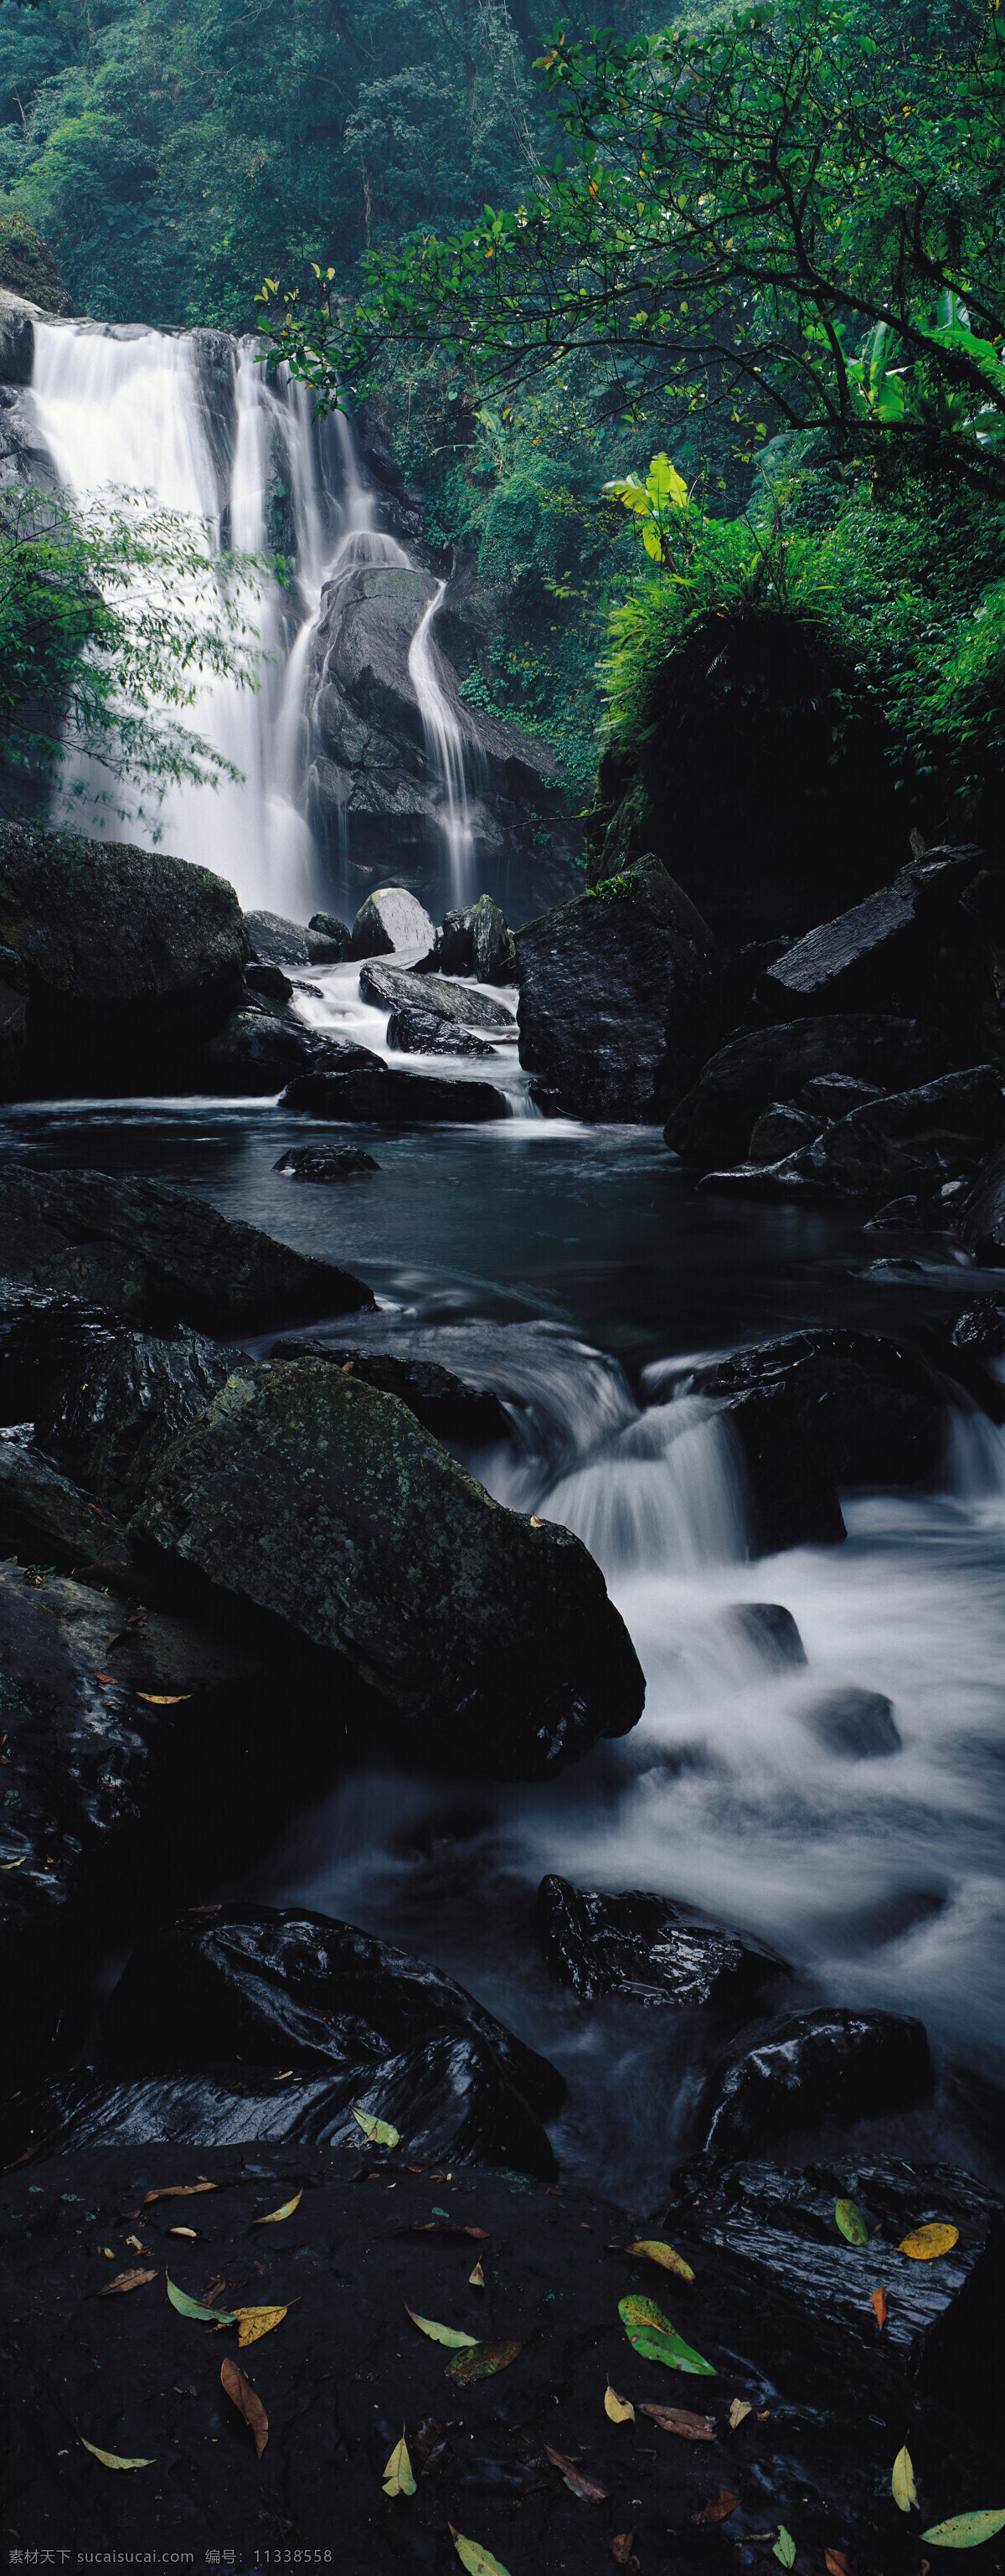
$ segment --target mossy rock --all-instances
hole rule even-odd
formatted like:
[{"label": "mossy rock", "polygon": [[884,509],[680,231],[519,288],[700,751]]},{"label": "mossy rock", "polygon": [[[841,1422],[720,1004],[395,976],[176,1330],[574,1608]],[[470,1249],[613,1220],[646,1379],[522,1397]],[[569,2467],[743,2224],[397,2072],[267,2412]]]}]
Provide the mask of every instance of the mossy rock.
[{"label": "mossy rock", "polygon": [[53,257],[41,237],[23,215],[16,210],[0,216],[0,286],[51,313],[63,312],[66,302],[66,291]]}]

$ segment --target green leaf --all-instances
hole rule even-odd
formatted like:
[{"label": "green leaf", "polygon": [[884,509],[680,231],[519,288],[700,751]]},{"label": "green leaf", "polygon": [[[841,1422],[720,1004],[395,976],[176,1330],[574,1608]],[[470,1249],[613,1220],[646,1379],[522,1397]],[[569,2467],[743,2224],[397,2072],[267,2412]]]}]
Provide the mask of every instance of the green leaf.
[{"label": "green leaf", "polygon": [[925,2543],[948,2548],[960,2549],[976,2547],[1005,2528],[1005,2508],[979,2510],[956,2516],[923,2532],[922,2539]]},{"label": "green leaf", "polygon": [[902,2447],[896,2458],[892,2473],[891,2484],[894,2501],[903,2512],[908,2512],[918,2504],[912,2463],[906,2447]]},{"label": "green leaf", "polygon": [[779,2526],[778,2537],[773,2549],[773,2554],[783,2567],[790,2568],[796,2564],[796,2550],[791,2536],[784,2526]]},{"label": "green leaf", "polygon": [[389,2458],[383,2476],[384,2493],[393,2499],[401,2495],[412,2496],[416,2491],[416,2483],[412,2470],[403,2428],[402,2436]]},{"label": "green leaf", "polygon": [[105,2467],[114,2470],[133,2470],[156,2463],[153,2459],[115,2455],[89,2442],[83,2436],[78,2436],[83,2447]]},{"label": "green leaf", "polygon": [[234,2323],[236,2312],[228,2312],[205,2306],[194,2300],[174,2285],[170,2278],[166,2276],[166,2284],[169,2300],[178,2313],[193,2320],[210,2323],[215,2326]]},{"label": "green leaf", "polygon": [[454,2526],[447,2524],[460,2562],[470,2576],[508,2576],[508,2572],[494,2556],[479,2543],[473,2541],[460,2534]]},{"label": "green leaf", "polygon": [[406,2311],[419,2330],[432,2340],[445,2346],[475,2348],[478,2339],[464,2332],[425,2318],[412,2311],[406,2304]]},{"label": "green leaf", "polygon": [[854,2245],[865,2245],[868,2241],[868,2231],[861,2213],[856,2204],[850,2199],[837,2199],[835,2203],[835,2219],[838,2228],[847,2241]]},{"label": "green leaf", "polygon": [[372,2144],[385,2146],[392,2149],[400,2145],[400,2133],[391,2125],[353,2106],[353,2115]]},{"label": "green leaf", "polygon": [[470,2349],[458,2352],[448,2364],[445,2374],[462,2387],[466,2387],[507,2367],[516,2359],[523,2347],[519,2341],[475,2343]]},{"label": "green leaf", "polygon": [[619,2302],[619,2314],[633,2348],[643,2356],[693,2375],[717,2375],[715,2369],[685,2342],[651,2299],[631,2293]]},{"label": "green leaf", "polygon": [[294,2197],[275,2210],[257,2217],[252,2223],[256,2225],[276,2223],[285,2220],[294,2214],[303,2196],[302,2186]]}]

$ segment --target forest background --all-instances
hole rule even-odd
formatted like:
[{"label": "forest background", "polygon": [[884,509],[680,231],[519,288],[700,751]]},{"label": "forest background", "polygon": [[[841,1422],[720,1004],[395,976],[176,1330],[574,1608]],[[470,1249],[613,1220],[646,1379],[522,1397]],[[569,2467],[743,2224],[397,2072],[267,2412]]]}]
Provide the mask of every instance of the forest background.
[{"label": "forest background", "polygon": [[[545,0],[287,0],[0,0],[0,264],[7,283],[65,310],[114,321],[276,332],[323,398],[378,399],[408,479],[423,486],[426,543],[474,560],[491,613],[461,686],[468,699],[546,738],[558,756],[596,874],[639,850],[752,829],[751,865],[768,863],[780,775],[795,783],[783,829],[838,838],[858,829],[906,856],[908,826],[1000,840],[1005,819],[1005,478],[1003,59],[999,11],[980,0],[799,0],[734,16],[718,1],[616,0],[600,44],[581,5],[554,31]],[[834,292],[805,304],[796,269],[765,265],[763,176],[782,90],[801,62],[800,201]],[[693,229],[672,275],[659,276],[668,207],[704,208],[713,142],[721,229],[704,275]],[[744,338],[769,358],[759,371],[732,363]],[[692,273],[716,330],[695,331]],[[530,259],[517,229],[545,206]],[[681,68],[689,101],[681,185]],[[753,99],[762,163],[748,160]],[[636,257],[623,257],[629,191]],[[676,117],[677,165],[660,140]]]}]

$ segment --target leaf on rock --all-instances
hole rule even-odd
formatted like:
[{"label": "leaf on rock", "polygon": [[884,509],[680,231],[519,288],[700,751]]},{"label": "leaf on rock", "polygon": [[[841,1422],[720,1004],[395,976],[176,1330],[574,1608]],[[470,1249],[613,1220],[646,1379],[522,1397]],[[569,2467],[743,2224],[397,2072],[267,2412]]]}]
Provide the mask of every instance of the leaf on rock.
[{"label": "leaf on rock", "polygon": [[716,2428],[714,2419],[684,2410],[640,2401],[639,2411],[655,2422],[659,2428],[690,2440],[716,2440]]},{"label": "leaf on rock", "polygon": [[435,2342],[452,2347],[475,2347],[478,2339],[460,2330],[453,2329],[436,2321],[425,2318],[410,2309],[405,2302],[407,2313],[415,2325],[428,2337]]},{"label": "leaf on rock", "polygon": [[633,2404],[620,2396],[608,2382],[604,2399],[604,2411],[612,2422],[635,2421],[635,2409]]},{"label": "leaf on rock", "polygon": [[134,1694],[139,1700],[147,1704],[157,1706],[169,1706],[178,1705],[191,1699],[192,1694],[155,1694],[138,1691]]},{"label": "leaf on rock", "polygon": [[923,2532],[922,2538],[925,2543],[953,2549],[962,2549],[976,2547],[1005,2528],[1005,2508],[977,2510],[954,2517]]},{"label": "leaf on rock", "polygon": [[507,2367],[517,2358],[523,2347],[521,2342],[512,2340],[492,2343],[482,2342],[473,2345],[470,2349],[457,2352],[447,2366],[446,2374],[462,2387],[466,2387]]},{"label": "leaf on rock", "polygon": [[156,2463],[153,2459],[115,2455],[89,2442],[83,2436],[78,2436],[82,2446],[106,2468],[114,2470],[133,2470]]},{"label": "leaf on rock", "polygon": [[875,2288],[871,2294],[871,2303],[874,2309],[877,2321],[878,2328],[881,2332],[888,2317],[888,2299],[886,2289],[882,2285]]},{"label": "leaf on rock", "polygon": [[731,2403],[729,2411],[729,2425],[734,2432],[752,2411],[751,2403],[736,2398]]},{"label": "leaf on rock", "polygon": [[572,2461],[548,2444],[543,2444],[545,2455],[554,2466],[560,2470],[567,2488],[583,2500],[598,2503],[608,2500],[610,2491],[577,2469]]},{"label": "leaf on rock", "polygon": [[403,2429],[402,2436],[389,2458],[383,2474],[384,2493],[393,2499],[403,2495],[410,2497],[416,2493],[416,2486]]},{"label": "leaf on rock", "polygon": [[948,2252],[958,2243],[959,2231],[954,2225],[933,2223],[924,2225],[910,2232],[901,2243],[898,2250],[913,2260],[931,2261]]},{"label": "leaf on rock", "polygon": [[482,2261],[478,2260],[469,2276],[469,2285],[484,2289],[485,2283]]},{"label": "leaf on rock", "polygon": [[634,2532],[615,2534],[611,2547],[611,2556],[620,2567],[630,2565]]},{"label": "leaf on rock", "polygon": [[143,2206],[147,2206],[163,2198],[196,2196],[205,2192],[215,2190],[218,2186],[211,2182],[200,2180],[191,2185],[183,2186],[168,2186],[150,2190],[144,2195]]},{"label": "leaf on rock", "polygon": [[773,2555],[784,2568],[792,2568],[796,2562],[796,2554],[795,2545],[791,2536],[784,2526],[779,2526],[778,2537],[773,2549]]},{"label": "leaf on rock", "polygon": [[690,2517],[693,2524],[715,2524],[725,2520],[739,2507],[740,2499],[736,2494],[721,2487],[718,2501],[707,2505]]},{"label": "leaf on rock", "polygon": [[280,2222],[292,2216],[298,2207],[303,2195],[303,2186],[293,2198],[275,2210],[257,2217],[252,2223],[256,2225]]},{"label": "leaf on rock", "polygon": [[461,2563],[470,2576],[509,2576],[509,2573],[495,2557],[479,2543],[467,2538],[458,2531],[456,2527],[448,2523],[448,2529]]},{"label": "leaf on rock", "polygon": [[675,2251],[668,2243],[658,2240],[640,2240],[630,2244],[626,2249],[628,2256],[644,2256],[663,2268],[692,2283],[695,2277],[693,2270]]},{"label": "leaf on rock", "polygon": [[282,2322],[288,2312],[287,2305],[268,2306],[268,2305],[238,2309],[234,2313],[238,2321],[238,2342],[240,2347],[247,2346],[273,2330]]},{"label": "leaf on rock", "polygon": [[637,2294],[631,2294],[619,2302],[619,2313],[633,2348],[643,2356],[659,2361],[665,2366],[696,2375],[717,2375],[713,2366],[686,2344],[653,2301]]},{"label": "leaf on rock", "polygon": [[145,2269],[136,2268],[118,2274],[101,2288],[98,2295],[104,2297],[115,2294],[129,2292],[149,2282],[157,2276],[156,2269]]},{"label": "leaf on rock", "polygon": [[173,2283],[169,2276],[165,2276],[169,2301],[179,2314],[191,2319],[216,2325],[234,2323],[236,2312],[222,2312],[193,2300]]},{"label": "leaf on rock", "polygon": [[233,2360],[227,2356],[221,2366],[221,2385],[248,2425],[253,2435],[257,2458],[261,2458],[268,2440],[268,2419],[264,2406]]},{"label": "leaf on rock", "polygon": [[390,2124],[353,2106],[353,2115],[371,2143],[393,2149],[400,2145],[400,2133]]},{"label": "leaf on rock", "polygon": [[891,2480],[891,2486],[894,2500],[903,2512],[909,2512],[918,2502],[911,2459],[905,2445],[899,2452],[894,2463]]},{"label": "leaf on rock", "polygon": [[835,2203],[835,2218],[838,2229],[849,2243],[860,2247],[868,2242],[868,2230],[861,2212],[853,2200],[838,2198]]}]

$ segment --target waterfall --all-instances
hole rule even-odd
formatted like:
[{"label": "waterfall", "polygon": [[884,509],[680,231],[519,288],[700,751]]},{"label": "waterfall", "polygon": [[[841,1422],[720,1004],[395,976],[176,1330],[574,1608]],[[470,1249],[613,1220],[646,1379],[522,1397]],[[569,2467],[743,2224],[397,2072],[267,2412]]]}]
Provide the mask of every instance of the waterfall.
[{"label": "waterfall", "polygon": [[[231,880],[245,909],[263,906],[304,919],[325,897],[322,866],[307,817],[312,735],[307,685],[311,638],[324,592],[370,564],[417,569],[398,540],[377,529],[375,498],[363,483],[351,427],[341,412],[331,422],[340,486],[337,502],[324,488],[310,394],[304,386],[266,378],[254,341],[228,342],[232,371],[228,433],[216,436],[200,380],[196,340],[140,328],[37,324],[32,388],[38,427],[59,483],[81,501],[108,489],[140,515],[147,502],[180,516],[211,556],[227,543],[241,553],[262,554],[277,546],[269,521],[270,484],[282,485],[289,519],[285,544],[296,565],[293,591],[271,584],[239,601],[263,648],[261,684],[256,691],[220,676],[202,686],[186,720],[240,773],[241,781],[169,786],[157,808],[134,819],[97,765],[70,754],[57,792],[53,819],[99,834],[160,845]],[[437,670],[431,629],[447,585],[441,580],[412,640],[408,665],[433,766],[442,784],[443,828],[455,900],[470,899],[472,851],[461,731]]]}]

